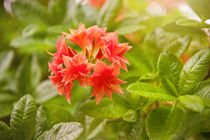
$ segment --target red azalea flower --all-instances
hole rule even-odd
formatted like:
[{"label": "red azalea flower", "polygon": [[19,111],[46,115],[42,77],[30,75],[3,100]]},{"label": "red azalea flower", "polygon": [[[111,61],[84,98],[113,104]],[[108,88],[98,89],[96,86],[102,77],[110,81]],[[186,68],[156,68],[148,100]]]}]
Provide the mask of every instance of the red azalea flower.
[{"label": "red azalea flower", "polygon": [[[60,95],[65,94],[67,100],[70,104],[71,89],[75,80],[78,80],[80,84],[84,87],[89,86],[93,86],[93,92],[91,96],[96,96],[96,103],[98,104],[101,100],[105,94],[110,98],[112,98],[112,91],[119,93],[123,93],[120,84],[126,83],[116,77],[120,72],[120,67],[127,71],[126,64],[129,64],[127,60],[123,55],[131,48],[128,44],[118,44],[118,37],[116,33],[106,33],[106,28],[99,28],[98,26],[94,26],[86,29],[84,25],[80,24],[78,30],[74,30],[70,29],[71,33],[72,34],[64,33],[65,37],[63,36],[59,39],[56,46],[57,52],[53,55],[53,59],[52,63],[49,63],[49,69],[51,72],[51,76],[49,77],[51,80],[53,85],[57,86],[57,90]],[[65,38],[74,43],[78,45],[82,48],[82,52],[78,53],[71,47],[66,45]],[[105,63],[99,60],[102,59],[107,59],[113,64],[109,66]]]},{"label": "red azalea flower", "polygon": [[110,98],[112,99],[112,91],[116,92],[117,93],[123,93],[123,92],[119,84],[124,84],[125,82],[117,78],[116,76],[119,75],[120,72],[119,67],[113,66],[114,65],[109,66],[105,63],[99,60],[98,60],[95,67],[93,75],[92,74],[89,78],[89,86],[94,86],[93,89],[93,91],[91,97],[96,96],[96,104],[98,104],[101,100],[105,94]]},{"label": "red azalea flower", "polygon": [[90,47],[90,43],[88,39],[87,32],[85,27],[84,24],[80,24],[79,27],[79,29],[77,30],[70,29],[71,34],[65,33],[64,32],[65,38],[66,38],[70,41],[78,45],[83,49],[81,50],[85,51],[86,48],[89,47]]},{"label": "red azalea flower", "polygon": [[73,58],[67,56],[63,56],[63,58],[64,64],[66,68],[61,71],[64,75],[62,82],[66,82],[68,83],[73,81],[78,80],[83,87],[86,87],[86,78],[84,77],[88,76],[88,74],[92,68],[93,66],[92,64],[88,63],[88,62],[85,58],[82,52],[72,57]]},{"label": "red azalea flower", "polygon": [[104,38],[105,43],[107,47],[106,49],[105,47],[105,51],[104,56],[106,58],[112,63],[117,64],[115,65],[119,66],[123,69],[127,71],[126,63],[127,64],[129,64],[128,60],[123,56],[125,53],[131,49],[131,45],[130,47],[127,43],[124,43],[118,44],[118,38],[117,33],[111,33],[109,34],[108,34],[107,38]]}]

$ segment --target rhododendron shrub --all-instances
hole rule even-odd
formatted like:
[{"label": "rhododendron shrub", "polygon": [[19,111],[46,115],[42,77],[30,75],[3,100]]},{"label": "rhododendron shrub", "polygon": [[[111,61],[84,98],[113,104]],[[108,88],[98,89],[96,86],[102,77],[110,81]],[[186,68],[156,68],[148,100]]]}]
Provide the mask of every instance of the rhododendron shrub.
[{"label": "rhododendron shrub", "polygon": [[[112,99],[112,91],[121,94],[123,92],[119,84],[124,84],[125,82],[116,77],[120,74],[120,68],[127,71],[127,66],[125,65],[130,63],[128,61],[123,55],[132,48],[126,43],[118,43],[118,36],[116,32],[107,33],[105,28],[100,28],[97,26],[93,26],[89,28],[85,28],[84,24],[80,24],[78,30],[69,29],[71,33],[63,33],[57,42],[56,48],[57,52],[53,54],[53,59],[51,63],[49,63],[49,70],[51,71],[51,75],[49,77],[51,80],[53,85],[57,86],[57,90],[60,95],[65,95],[66,99],[70,103],[71,90],[74,85],[74,81],[79,81],[80,85],[85,88],[92,85],[93,89],[91,97],[96,96],[96,105],[100,102],[105,95]],[[81,52],[77,52],[70,46],[66,42],[67,40],[77,45],[81,48]],[[104,60],[108,60],[111,64],[106,64]]]}]

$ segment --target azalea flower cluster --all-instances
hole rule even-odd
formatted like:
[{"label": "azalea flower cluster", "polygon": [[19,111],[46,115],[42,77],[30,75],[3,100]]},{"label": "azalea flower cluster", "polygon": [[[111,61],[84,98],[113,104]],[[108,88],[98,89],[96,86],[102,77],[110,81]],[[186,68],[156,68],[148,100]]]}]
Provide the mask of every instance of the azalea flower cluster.
[{"label": "azalea flower cluster", "polygon": [[[127,70],[126,64],[129,64],[128,60],[123,56],[132,47],[125,43],[118,44],[118,36],[116,32],[106,33],[106,28],[100,28],[97,26],[93,26],[89,28],[85,28],[84,24],[80,24],[78,30],[70,29],[71,34],[67,33],[63,33],[57,42],[56,48],[57,52],[53,54],[53,61],[49,65],[49,69],[51,72],[50,78],[53,85],[57,86],[57,90],[60,95],[65,95],[66,99],[70,104],[71,89],[74,84],[73,81],[78,80],[82,87],[93,86],[91,97],[96,96],[96,104],[98,104],[102,99],[105,94],[112,99],[112,91],[119,93],[123,93],[120,84],[124,84],[125,82],[117,78],[120,72],[120,68]],[[82,51],[77,53],[72,47],[68,46],[66,42],[68,40],[71,42],[80,46]],[[111,64],[107,65],[103,60],[107,59]]]}]

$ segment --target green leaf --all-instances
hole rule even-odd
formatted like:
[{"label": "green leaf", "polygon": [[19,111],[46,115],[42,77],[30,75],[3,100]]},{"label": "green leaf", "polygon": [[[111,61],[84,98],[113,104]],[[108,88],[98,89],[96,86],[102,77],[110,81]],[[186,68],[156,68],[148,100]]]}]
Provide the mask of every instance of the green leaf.
[{"label": "green leaf", "polygon": [[129,110],[124,114],[123,119],[124,120],[128,122],[136,122],[138,118],[138,115],[136,111],[134,110]]},{"label": "green leaf", "polygon": [[17,18],[26,22],[44,22],[48,16],[47,15],[47,11],[44,6],[42,6],[39,2],[35,1],[25,1],[18,0],[13,2],[12,1],[11,6],[13,13]]},{"label": "green leaf", "polygon": [[50,0],[48,4],[48,10],[50,18],[50,23],[52,23],[56,24],[61,23],[65,16],[66,16],[67,4],[67,0]]},{"label": "green leaf", "polygon": [[111,26],[113,23],[113,22],[118,15],[122,7],[122,0],[108,0],[102,7],[99,13],[98,20],[97,18],[97,23],[102,26],[107,27]]},{"label": "green leaf", "polygon": [[102,119],[109,118],[111,119],[123,117],[123,115],[130,109],[127,107],[127,103],[122,99],[117,96],[113,96],[113,100],[111,100],[108,98],[104,98],[100,103],[96,105],[96,101],[94,100],[90,100],[81,105],[81,110],[84,112],[88,115],[95,118]]},{"label": "green leaf", "polygon": [[42,103],[56,96],[57,95],[57,91],[55,86],[53,86],[50,80],[46,80],[42,82],[38,85],[33,93],[34,94],[32,94],[36,101],[36,103]]},{"label": "green leaf", "polygon": [[172,42],[168,48],[167,50],[179,58],[180,58],[187,49],[189,46],[191,42],[191,40],[189,36],[184,36],[186,37],[180,37]]},{"label": "green leaf", "polygon": [[48,131],[47,131],[36,140],[76,140],[76,139],[80,134],[83,130],[82,126],[81,124],[76,122],[71,122],[73,123],[60,123],[56,125],[54,125],[52,129]]},{"label": "green leaf", "polygon": [[202,19],[205,21],[205,20],[210,19],[210,8],[209,10],[210,1],[208,0],[198,0],[200,1],[194,0],[187,0],[188,3],[196,14]]},{"label": "green leaf", "polygon": [[180,96],[178,99],[178,100],[180,103],[182,105],[186,108],[193,111],[198,112],[202,112],[204,110],[205,106],[203,99],[201,97],[193,95],[186,95],[184,96]]},{"label": "green leaf", "polygon": [[164,106],[157,108],[150,113],[147,117],[146,122],[146,129],[149,136],[151,140],[171,140],[180,134],[180,133],[184,128],[185,122],[186,120],[184,112],[180,109],[176,107]]},{"label": "green leaf", "polygon": [[161,88],[150,84],[138,82],[137,82],[135,83],[134,83],[128,86],[127,90],[132,93],[135,93],[147,98],[151,98],[156,100],[171,101],[175,100],[177,98],[173,96],[168,94],[164,89],[161,89]]},{"label": "green leaf", "polygon": [[0,72],[2,76],[4,73],[9,67],[11,63],[14,56],[14,52],[13,51],[10,51],[6,52],[1,52],[0,55]]},{"label": "green leaf", "polygon": [[208,73],[210,58],[210,50],[208,49],[203,49],[190,58],[183,67],[182,71],[181,72],[179,82],[179,86],[180,94],[194,94],[190,92],[193,90],[192,89],[202,80],[205,78]]},{"label": "green leaf", "polygon": [[7,124],[3,123],[5,122],[0,121],[0,136],[1,140],[9,140],[11,136],[10,133],[9,125],[8,127]]},{"label": "green leaf", "polygon": [[52,128],[53,126],[54,125],[58,123],[65,122],[75,121],[74,117],[72,115],[69,111],[64,108],[60,106],[54,105],[43,105],[39,107],[36,118],[37,122],[35,130],[35,139],[39,137],[43,132],[48,130]]},{"label": "green leaf", "polygon": [[10,125],[13,133],[13,138],[16,140],[31,140],[32,137],[35,129],[36,118],[36,114],[37,110],[36,104],[32,97],[29,95],[25,95],[18,101],[14,107],[13,111],[11,115]]},{"label": "green leaf", "polygon": [[139,30],[143,28],[147,28],[145,26],[139,25],[125,25],[127,26],[117,28],[116,31],[119,35],[122,35],[131,33]]},{"label": "green leaf", "polygon": [[158,66],[159,75],[161,79],[161,81],[165,88],[169,90],[171,92],[175,94],[173,95],[178,95],[178,92],[179,76],[183,66],[181,62],[179,61],[177,57],[168,52],[163,52],[160,56],[158,62]]}]

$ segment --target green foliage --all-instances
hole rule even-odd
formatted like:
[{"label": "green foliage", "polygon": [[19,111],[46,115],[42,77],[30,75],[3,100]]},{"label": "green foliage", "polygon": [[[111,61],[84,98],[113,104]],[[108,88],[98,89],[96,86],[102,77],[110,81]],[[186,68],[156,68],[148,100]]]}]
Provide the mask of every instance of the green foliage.
[{"label": "green foliage", "polygon": [[161,79],[162,84],[163,82],[164,87],[173,93],[175,94],[173,95],[178,95],[179,89],[179,76],[183,66],[182,65],[182,64],[175,56],[168,52],[166,52],[161,54],[158,61],[158,66],[159,76]]},{"label": "green foliage", "polygon": [[72,123],[60,123],[54,126],[53,127],[53,128],[48,131],[47,131],[42,135],[37,139],[39,140],[66,140],[66,139],[70,140],[74,140],[79,136],[83,129],[81,125],[81,124],[74,122]]},{"label": "green foliage", "polygon": [[11,128],[13,132],[13,139],[20,140],[24,139],[25,140],[29,140],[33,137],[33,133],[35,128],[35,124],[36,120],[35,121],[37,108],[35,102],[31,96],[30,95],[26,95],[20,99],[16,104],[14,107],[13,111],[11,115],[11,119],[10,122]]},{"label": "green foliage", "polygon": [[180,103],[182,105],[188,109],[194,111],[198,112],[202,112],[204,110],[205,106],[203,99],[201,97],[193,95],[187,95],[183,96],[180,96],[178,100]]},{"label": "green foliage", "polygon": [[148,116],[146,120],[146,128],[149,136],[151,140],[170,140],[174,138],[179,135],[184,128],[185,122],[186,120],[184,112],[180,109],[176,107],[162,106],[164,107],[160,107],[152,111]]},{"label": "green foliage", "polygon": [[156,100],[165,101],[172,101],[176,99],[177,98],[171,95],[165,90],[161,88],[155,86],[151,84],[143,83],[139,82],[135,82],[137,83],[134,83],[130,85],[129,85],[127,90],[132,93],[135,93],[147,98],[151,98]]},{"label": "green foliage", "polygon": [[[210,131],[210,95],[209,62],[210,58],[209,41],[209,32],[210,24],[205,20],[210,19],[209,0],[187,0],[187,2],[192,9],[202,21],[198,21],[191,18],[187,17],[175,7],[173,7],[172,0],[169,8],[163,0],[159,9],[163,8],[166,14],[154,16],[151,12],[151,2],[146,0],[107,0],[99,9],[84,1],[68,0],[24,0],[8,1],[6,0],[0,4],[0,74],[0,140],[58,140],[62,139],[75,140],[98,140],[102,139],[113,140],[208,140]],[[73,29],[77,29],[79,23],[83,23],[86,27],[90,27],[94,25],[101,27],[106,27],[108,32],[117,32],[119,36],[119,42],[123,43],[127,42],[133,48],[124,55],[129,61],[128,72],[121,70],[119,78],[128,83],[121,85],[124,94],[118,95],[113,92],[113,100],[105,97],[97,106],[94,99],[88,99],[91,92],[90,88],[87,89],[81,88],[77,82],[72,89],[71,104],[67,103],[64,96],[59,96],[56,89],[49,80],[48,63],[51,57],[49,54],[55,52],[57,41],[62,32],[69,32],[69,28]],[[79,48],[72,43],[68,43],[78,52]],[[11,5],[11,10],[7,7]],[[160,4],[158,0],[156,3]]]},{"label": "green foliage", "polygon": [[192,88],[194,87],[202,80],[207,76],[209,68],[210,52],[210,50],[208,49],[204,49],[199,52],[192,57],[191,57],[189,61],[184,65],[180,75],[179,84],[180,93],[183,94],[192,94],[194,93],[190,93]]},{"label": "green foliage", "polygon": [[90,100],[81,105],[81,110],[83,111],[88,115],[92,117],[98,118],[99,119],[103,119],[107,118],[112,119],[123,117],[123,116],[129,109],[127,103],[121,98],[117,96],[115,96],[114,95],[113,100],[111,100],[107,98],[103,99],[100,103],[101,104],[96,105],[96,101],[94,100]]}]

